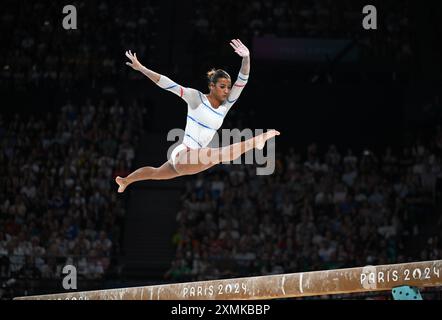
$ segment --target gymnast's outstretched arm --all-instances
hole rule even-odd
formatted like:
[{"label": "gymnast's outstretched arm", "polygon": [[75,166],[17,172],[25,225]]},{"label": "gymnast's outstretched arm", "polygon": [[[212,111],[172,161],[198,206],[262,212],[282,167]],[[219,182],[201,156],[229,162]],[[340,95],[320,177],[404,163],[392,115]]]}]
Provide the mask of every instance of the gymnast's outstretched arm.
[{"label": "gymnast's outstretched arm", "polygon": [[132,61],[130,62],[126,62],[126,66],[127,65],[133,68],[133,69],[142,73],[160,87],[177,95],[187,102],[192,108],[198,107],[199,102],[199,98],[198,91],[192,88],[184,87],[178,84],[167,77],[151,70],[142,65],[137,58],[136,53],[132,54],[131,50],[125,52],[127,57]]},{"label": "gymnast's outstretched arm", "polygon": [[233,39],[230,44],[235,51],[239,56],[243,58],[242,61],[240,72],[243,75],[248,76],[250,72],[250,53],[247,47],[238,39]]},{"label": "gymnast's outstretched arm", "polygon": [[248,80],[250,71],[250,53],[247,47],[238,39],[233,39],[230,44],[234,50],[242,59],[241,67],[237,78],[227,99],[227,102],[230,107],[234,104],[239,97]]}]

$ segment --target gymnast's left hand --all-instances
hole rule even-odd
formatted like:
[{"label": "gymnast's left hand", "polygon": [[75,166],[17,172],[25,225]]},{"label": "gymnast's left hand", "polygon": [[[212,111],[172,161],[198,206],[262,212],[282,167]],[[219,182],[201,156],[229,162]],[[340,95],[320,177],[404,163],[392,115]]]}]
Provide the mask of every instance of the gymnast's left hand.
[{"label": "gymnast's left hand", "polygon": [[238,39],[234,39],[232,40],[231,40],[230,44],[238,55],[241,57],[246,58],[244,57],[249,57],[250,53],[248,48]]}]

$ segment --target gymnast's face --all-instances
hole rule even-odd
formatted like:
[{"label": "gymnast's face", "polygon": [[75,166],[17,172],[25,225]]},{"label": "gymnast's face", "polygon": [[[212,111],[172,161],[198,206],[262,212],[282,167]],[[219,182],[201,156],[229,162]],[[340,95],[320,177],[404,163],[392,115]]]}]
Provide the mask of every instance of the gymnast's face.
[{"label": "gymnast's face", "polygon": [[211,83],[210,85],[210,89],[211,93],[218,101],[222,102],[226,100],[230,92],[231,88],[231,80],[226,78],[219,78],[216,84]]}]

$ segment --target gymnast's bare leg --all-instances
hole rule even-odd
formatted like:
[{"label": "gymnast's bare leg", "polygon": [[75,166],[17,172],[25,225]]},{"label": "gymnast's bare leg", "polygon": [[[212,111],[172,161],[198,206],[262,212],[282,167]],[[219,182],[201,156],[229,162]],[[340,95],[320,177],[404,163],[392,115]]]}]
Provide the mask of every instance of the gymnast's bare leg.
[{"label": "gymnast's bare leg", "polygon": [[[250,139],[227,146],[219,148],[208,148],[184,150],[178,154],[179,158],[174,168],[169,161],[157,168],[148,166],[137,169],[126,177],[116,177],[115,181],[119,185],[118,192],[123,193],[127,186],[136,181],[151,180],[166,180],[181,176],[195,174],[206,170],[222,162],[233,161],[245,153],[255,148],[259,149],[263,148],[267,140],[281,133],[275,130],[271,130]],[[187,159],[198,159],[201,152],[207,154],[209,158],[214,160],[206,164],[200,162],[194,163],[188,163]]]}]

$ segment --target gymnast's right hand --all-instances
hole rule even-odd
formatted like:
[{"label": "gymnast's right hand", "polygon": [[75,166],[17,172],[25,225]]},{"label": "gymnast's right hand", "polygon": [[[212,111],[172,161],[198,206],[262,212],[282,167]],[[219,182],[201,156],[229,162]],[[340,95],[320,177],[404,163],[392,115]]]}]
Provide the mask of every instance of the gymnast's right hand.
[{"label": "gymnast's right hand", "polygon": [[142,65],[138,60],[135,52],[133,55],[130,49],[129,51],[126,51],[125,54],[131,61],[132,62],[126,62],[126,66],[127,65],[131,67],[135,70],[140,71],[143,66]]}]

